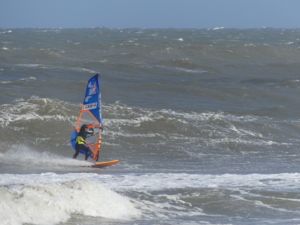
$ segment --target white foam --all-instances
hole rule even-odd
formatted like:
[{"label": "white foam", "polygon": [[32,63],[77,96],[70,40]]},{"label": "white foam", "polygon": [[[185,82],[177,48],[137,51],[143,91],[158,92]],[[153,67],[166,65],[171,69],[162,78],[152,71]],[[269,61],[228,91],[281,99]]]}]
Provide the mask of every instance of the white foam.
[{"label": "white foam", "polygon": [[287,45],[293,45],[295,43],[291,41],[289,42],[284,43]]},{"label": "white foam", "polygon": [[178,67],[173,68],[178,71],[180,71],[193,74],[199,74],[206,73],[209,71],[198,69],[190,69]]},{"label": "white foam", "polygon": [[[300,184],[300,173],[266,174],[223,174],[219,175],[201,174],[171,173],[141,174],[116,174],[112,175],[106,174],[67,174],[59,175],[52,173],[36,174],[20,175],[4,174],[0,175],[0,197],[2,201],[0,203],[0,220],[6,222],[3,224],[20,225],[23,223],[44,224],[53,224],[67,221],[71,216],[71,214],[77,214],[117,219],[135,219],[140,216],[152,218],[167,218],[179,216],[188,216],[195,215],[200,216],[204,214],[201,208],[194,207],[188,202],[184,201],[181,194],[172,192],[170,194],[158,192],[159,191],[179,189],[186,190],[190,188],[196,190],[200,188],[217,188],[244,192],[243,191],[261,190],[266,191],[298,191]],[[137,202],[116,194],[114,191],[123,192],[135,192],[149,194],[153,196],[154,200],[142,199]],[[257,201],[253,202],[260,207],[270,208],[273,205],[267,205],[262,202]],[[233,197],[242,198],[243,196],[238,195]],[[151,190],[155,192],[155,195],[151,194]],[[276,208],[274,210],[281,210],[281,208]]]},{"label": "white foam", "polygon": [[[197,69],[193,69],[181,67],[177,67],[173,66],[172,67],[168,66],[164,66],[158,65],[160,66],[156,66],[154,67],[159,68],[165,70],[177,72],[182,72],[192,74],[201,74],[209,72],[207,70],[199,69],[201,68]],[[169,51],[169,48],[166,50]]]},{"label": "white foam", "polygon": [[[225,120],[233,122],[250,122],[257,121],[259,117],[250,115],[241,116],[229,114],[222,112],[200,112],[202,113],[194,112],[181,112],[168,109],[155,110],[130,107],[117,102],[112,105],[107,105],[103,107],[108,110],[111,115],[118,113],[118,115],[116,115],[117,119],[106,119],[110,123],[118,123],[131,125],[135,124],[137,126],[144,122],[152,121],[161,119],[166,118],[171,119],[175,119],[184,123],[190,123],[192,120],[193,122],[200,121],[210,121]],[[264,119],[269,119],[268,117]]]},{"label": "white foam", "polygon": [[3,84],[9,84],[13,82],[11,81],[1,81],[0,83]]},{"label": "white foam", "polygon": [[256,45],[252,43],[247,43],[243,45],[245,46],[243,47],[256,47]]},{"label": "white foam", "polygon": [[201,188],[217,188],[233,189],[237,188],[248,189],[278,190],[298,190],[300,185],[300,173],[291,173],[269,174],[229,174],[215,175],[197,174],[175,173],[157,173],[155,174],[145,174],[141,175],[137,174],[121,175],[102,175],[99,179],[109,187],[118,190],[141,190],[150,191],[172,189]]},{"label": "white foam", "polygon": [[54,167],[70,167],[87,166],[91,166],[92,164],[91,162],[85,161],[76,160],[69,158],[53,154],[53,153],[42,151],[35,150],[26,146],[18,145],[13,145],[9,150],[5,152],[0,155],[0,162],[14,164],[32,166],[38,166],[43,165],[43,167],[47,166]]},{"label": "white foam", "polygon": [[[37,80],[37,78],[33,76],[29,76],[31,77],[27,77],[21,78],[17,80],[14,81],[32,81]],[[5,81],[0,81],[1,84],[9,84],[15,82],[11,80],[7,80]],[[0,70],[1,72],[1,67]]]},{"label": "white foam", "polygon": [[182,117],[189,120],[201,121],[218,120],[227,120],[237,122],[252,122],[257,120],[257,117],[248,115],[244,116],[238,116],[230,114],[226,114],[223,112],[205,112],[201,113],[193,112],[185,113],[187,112],[178,112],[170,110],[162,110],[162,112],[175,116],[180,117]]},{"label": "white foam", "polygon": [[159,137],[163,137],[165,136],[158,133],[128,133],[120,132],[108,131],[107,134],[108,136],[113,137],[127,137],[134,138],[132,137],[137,138],[137,137],[140,138],[150,138]]},{"label": "white foam", "polygon": [[85,68],[79,68],[79,70],[85,72],[92,73],[93,74],[98,72],[96,71],[91,69]]},{"label": "white foam", "polygon": [[[65,102],[59,100],[55,100],[47,98],[40,98],[36,96],[32,96],[32,97],[26,100],[22,99],[18,99],[11,104],[6,104],[0,105],[0,127],[6,127],[13,123],[20,121],[41,120],[46,121],[50,121],[54,120],[59,121],[74,121],[76,117],[72,117],[65,115],[63,111],[68,111],[67,107],[64,108]],[[55,110],[47,110],[48,114],[41,114],[40,111],[45,111],[41,109],[51,106]],[[30,80],[34,79],[33,77],[29,77]],[[54,113],[56,109],[57,113]]]},{"label": "white foam", "polygon": [[37,78],[33,76],[28,77],[22,78],[19,80],[23,81],[26,81],[37,80]]},{"label": "white foam", "polygon": [[103,64],[108,62],[108,60],[106,59],[101,59],[103,60],[99,60],[98,62]]},{"label": "white foam", "polygon": [[[154,199],[150,201],[145,198],[138,203],[139,208],[143,211],[143,216],[148,215],[153,218],[167,218],[181,216],[199,216],[206,214],[200,207],[194,207],[190,202],[185,200],[186,193],[201,193],[201,189],[205,190],[210,189],[214,190],[219,189],[222,193],[222,190],[228,190],[235,193],[241,193],[257,191],[284,192],[298,192],[300,184],[300,173],[265,174],[223,174],[219,175],[201,174],[171,173],[159,173],[155,174],[137,174],[115,175],[104,175],[97,177],[104,185],[114,190],[125,192],[134,192],[143,193],[143,195],[151,195]],[[264,208],[268,208],[285,213],[286,209],[270,205],[266,203],[263,205],[257,201],[249,200],[249,202]],[[230,197],[244,198],[238,194]]]},{"label": "white foam", "polygon": [[231,138],[225,137],[223,138],[216,138],[211,140],[210,139],[208,144],[214,145],[221,144],[231,143],[240,144],[259,146],[271,146],[275,145],[280,146],[287,146],[292,145],[291,143],[279,142],[274,141],[270,140],[262,140],[258,139],[254,140],[247,140],[240,137],[235,138]]},{"label": "white foam", "polygon": [[[32,68],[47,69],[51,68],[52,69],[67,69],[73,71],[86,72],[91,73],[93,74],[98,72],[96,71],[88,68],[78,67],[70,67],[62,66],[64,67],[52,65],[38,64],[32,63],[28,63],[26,64],[15,64],[15,66],[19,67]],[[48,49],[39,49],[42,51],[46,51],[51,55],[60,56],[60,53],[64,54],[66,52],[62,51],[59,52],[59,53],[52,51]]]},{"label": "white foam", "polygon": [[32,174],[28,175],[19,175],[5,174],[0,176],[0,220],[2,225],[21,225],[26,223],[44,225],[56,224],[67,221],[73,214],[79,214],[87,216],[100,217],[123,220],[127,220],[141,216],[140,213],[135,207],[131,200],[114,192],[107,188],[103,187],[100,182],[94,179],[97,175],[93,174],[70,174],[60,175],[50,173],[37,175]]},{"label": "white foam", "polygon": [[[93,74],[97,73],[97,71],[87,68],[77,67],[69,67],[68,69],[75,71],[83,72],[87,72]],[[64,68],[66,68],[65,66]]]},{"label": "white foam", "polygon": [[[147,123],[155,123],[159,121],[163,121],[166,123],[173,123],[173,121],[182,126],[193,126],[197,129],[200,127],[208,127],[211,137],[202,139],[201,142],[205,142],[209,146],[218,146],[225,144],[232,143],[242,145],[269,146],[286,146],[292,143],[279,141],[275,138],[271,138],[265,134],[259,132],[253,128],[253,123],[260,124],[270,124],[271,129],[275,124],[272,118],[250,115],[237,115],[221,112],[186,112],[167,109],[156,110],[144,108],[130,107],[121,104],[117,102],[117,103],[110,105],[105,105],[104,109],[109,112],[110,118],[106,120],[107,126],[111,127],[113,131],[110,131],[109,137],[137,137],[139,136],[147,138],[158,137],[166,137],[164,133],[130,133],[126,132],[123,126],[137,127],[147,126]],[[184,134],[179,136],[176,130],[167,134],[170,140],[179,140],[177,139],[185,140],[191,143],[191,140],[198,144],[201,137],[198,136],[192,137],[190,134],[187,138]]]},{"label": "white foam", "polygon": [[216,27],[212,28],[213,31],[222,30],[226,28],[224,27]]},{"label": "white foam", "polygon": [[15,66],[22,67],[33,68],[37,68],[42,67],[45,65],[39,64],[17,64]]},{"label": "white foam", "polygon": [[8,31],[4,31],[0,32],[0,34],[5,34],[12,33],[12,30],[6,30]]},{"label": "white foam", "polygon": [[46,33],[49,32],[60,33],[61,32],[61,28],[51,28],[49,29],[38,29],[34,31],[37,32]]}]

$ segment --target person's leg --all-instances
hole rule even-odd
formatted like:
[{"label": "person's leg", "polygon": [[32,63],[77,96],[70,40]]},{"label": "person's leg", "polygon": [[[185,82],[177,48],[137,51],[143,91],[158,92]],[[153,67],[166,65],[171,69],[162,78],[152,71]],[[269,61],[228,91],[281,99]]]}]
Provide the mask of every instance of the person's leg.
[{"label": "person's leg", "polygon": [[91,154],[92,156],[92,153],[89,147],[85,147],[85,159],[86,161]]},{"label": "person's leg", "polygon": [[89,155],[88,153],[89,153],[88,149],[86,149],[85,152],[85,160],[87,160]]},{"label": "person's leg", "polygon": [[75,160],[80,152],[80,145],[78,144],[76,144],[75,147],[76,150],[73,156],[73,157]]},{"label": "person's leg", "polygon": [[74,159],[76,159],[79,153],[79,149],[76,149],[76,151],[73,156]]}]

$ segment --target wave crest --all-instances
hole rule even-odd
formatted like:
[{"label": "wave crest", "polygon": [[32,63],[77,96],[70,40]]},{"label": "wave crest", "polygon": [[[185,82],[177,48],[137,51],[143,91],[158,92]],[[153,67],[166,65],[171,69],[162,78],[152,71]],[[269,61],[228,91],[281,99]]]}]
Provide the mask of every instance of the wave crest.
[{"label": "wave crest", "polygon": [[[79,214],[87,216],[100,217],[114,219],[128,220],[139,216],[140,214],[129,199],[103,186],[98,182],[84,175],[77,174],[69,175],[59,175],[51,174],[31,175],[2,175],[0,179],[1,184],[0,189],[0,195],[1,199],[0,208],[0,219],[3,224],[20,225],[27,223],[43,225],[56,224],[66,221],[71,218],[72,214]],[[14,180],[18,180],[18,184],[13,184]],[[33,185],[32,179],[36,180]]]}]

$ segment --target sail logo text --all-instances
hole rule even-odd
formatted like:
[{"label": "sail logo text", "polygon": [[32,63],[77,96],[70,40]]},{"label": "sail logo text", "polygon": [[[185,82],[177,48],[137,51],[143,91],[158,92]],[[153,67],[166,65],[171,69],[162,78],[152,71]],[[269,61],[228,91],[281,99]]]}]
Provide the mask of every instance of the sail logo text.
[{"label": "sail logo text", "polygon": [[88,95],[93,95],[97,94],[97,86],[95,82],[93,83],[94,82],[90,82],[88,85],[88,89],[89,87],[88,91]]},{"label": "sail logo text", "polygon": [[86,110],[96,109],[97,107],[97,103],[90,103],[92,104],[87,104],[83,105],[83,109]]}]

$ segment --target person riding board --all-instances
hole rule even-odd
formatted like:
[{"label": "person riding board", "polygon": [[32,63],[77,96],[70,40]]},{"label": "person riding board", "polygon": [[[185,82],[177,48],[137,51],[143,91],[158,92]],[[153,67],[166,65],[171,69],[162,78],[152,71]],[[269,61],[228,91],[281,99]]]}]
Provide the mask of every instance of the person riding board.
[{"label": "person riding board", "polygon": [[87,137],[93,135],[94,133],[93,129],[92,128],[88,128],[88,125],[84,124],[83,124],[80,129],[80,130],[76,139],[76,143],[75,148],[76,150],[74,155],[73,156],[74,159],[77,158],[78,154],[83,150],[85,154],[85,160],[87,160],[89,155],[93,154],[89,146],[87,145],[86,140]]}]

